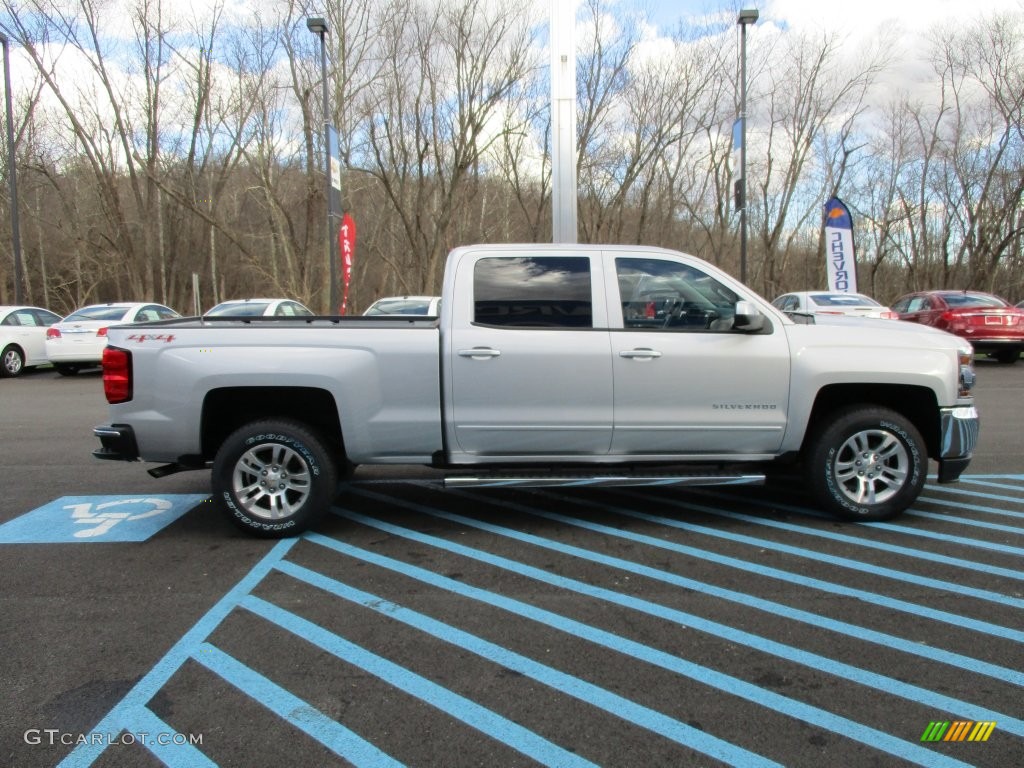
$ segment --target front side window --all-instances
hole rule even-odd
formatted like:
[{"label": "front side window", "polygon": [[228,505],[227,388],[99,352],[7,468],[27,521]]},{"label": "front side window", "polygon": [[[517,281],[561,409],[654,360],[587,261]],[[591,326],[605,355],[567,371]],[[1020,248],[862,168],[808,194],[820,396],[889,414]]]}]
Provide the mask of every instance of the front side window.
[{"label": "front side window", "polygon": [[540,256],[536,257],[485,257],[476,262],[474,273],[474,322],[478,324],[516,328],[591,328],[593,324],[590,261],[587,257]]},{"label": "front side window", "polygon": [[661,259],[639,258],[620,258],[615,260],[625,328],[682,331],[719,331],[731,329],[735,314],[735,306],[740,296],[716,279],[694,267]]}]

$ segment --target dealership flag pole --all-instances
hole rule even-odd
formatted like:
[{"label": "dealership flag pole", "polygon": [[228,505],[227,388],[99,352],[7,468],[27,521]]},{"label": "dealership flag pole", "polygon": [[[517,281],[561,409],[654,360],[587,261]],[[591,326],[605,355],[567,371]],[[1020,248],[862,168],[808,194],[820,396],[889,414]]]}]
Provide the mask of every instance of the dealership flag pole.
[{"label": "dealership flag pole", "polygon": [[857,293],[855,254],[853,237],[852,218],[847,206],[837,197],[831,197],[824,206],[827,273],[828,291],[844,293]]}]

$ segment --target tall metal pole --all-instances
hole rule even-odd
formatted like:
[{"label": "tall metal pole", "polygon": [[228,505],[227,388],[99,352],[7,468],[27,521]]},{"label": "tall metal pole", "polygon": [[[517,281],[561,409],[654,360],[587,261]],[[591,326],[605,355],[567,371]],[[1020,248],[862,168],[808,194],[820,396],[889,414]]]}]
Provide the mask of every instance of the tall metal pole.
[{"label": "tall metal pole", "polygon": [[746,134],[747,112],[746,108],[747,90],[746,55],[746,33],[747,25],[757,22],[759,12],[755,9],[742,9],[739,14],[737,21],[741,28],[741,59],[740,154],[741,175],[739,200],[740,208],[740,281],[746,284],[747,246],[747,183],[746,160]]},{"label": "tall metal pole", "polygon": [[552,243],[578,243],[578,203],[576,165],[577,160],[576,119],[576,96],[575,4],[566,0],[551,0],[550,18],[551,60],[552,179]]},{"label": "tall metal pole", "polygon": [[323,130],[326,216],[326,236],[328,241],[329,263],[328,267],[330,284],[330,314],[337,314],[339,310],[338,247],[334,233],[332,195],[330,132],[330,108],[327,73],[326,36],[329,32],[329,26],[323,17],[306,18],[307,28],[319,36],[321,53],[322,101],[324,132]]},{"label": "tall metal pole", "polygon": [[8,156],[8,170],[12,247],[14,262],[14,291],[16,304],[24,304],[23,287],[23,271],[18,210],[15,151],[11,84],[9,58],[9,38],[0,32],[0,43],[3,49],[3,61],[7,128],[6,133]]}]

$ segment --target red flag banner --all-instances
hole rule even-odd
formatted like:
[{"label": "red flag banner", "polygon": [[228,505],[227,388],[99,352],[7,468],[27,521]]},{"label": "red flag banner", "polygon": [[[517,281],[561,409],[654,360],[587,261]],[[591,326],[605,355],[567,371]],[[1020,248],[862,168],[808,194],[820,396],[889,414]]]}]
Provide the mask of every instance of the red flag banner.
[{"label": "red flag banner", "polygon": [[342,218],[339,230],[339,243],[340,261],[343,289],[343,296],[339,314],[345,316],[349,293],[356,240],[356,228],[354,219],[346,212]]}]

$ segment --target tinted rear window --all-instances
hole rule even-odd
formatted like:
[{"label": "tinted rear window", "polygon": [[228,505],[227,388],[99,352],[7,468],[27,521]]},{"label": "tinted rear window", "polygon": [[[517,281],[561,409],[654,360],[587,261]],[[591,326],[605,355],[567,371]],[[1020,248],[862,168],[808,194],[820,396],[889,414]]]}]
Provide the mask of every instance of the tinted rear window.
[{"label": "tinted rear window", "polygon": [[849,294],[816,294],[811,296],[815,304],[819,306],[843,307],[856,306],[881,306],[879,303],[866,297]]},{"label": "tinted rear window", "polygon": [[943,294],[942,297],[948,306],[953,307],[980,307],[999,308],[1008,306],[1005,302],[993,296],[974,294],[954,293],[956,294]]},{"label": "tinted rear window", "polygon": [[481,324],[511,327],[538,327],[591,328],[593,323],[592,314],[590,263],[587,257],[490,257],[481,259],[476,263],[474,275],[474,321]]},{"label": "tinted rear window", "polygon": [[117,321],[122,319],[128,312],[130,308],[122,307],[91,307],[81,309],[73,313],[66,318],[66,321]]}]

